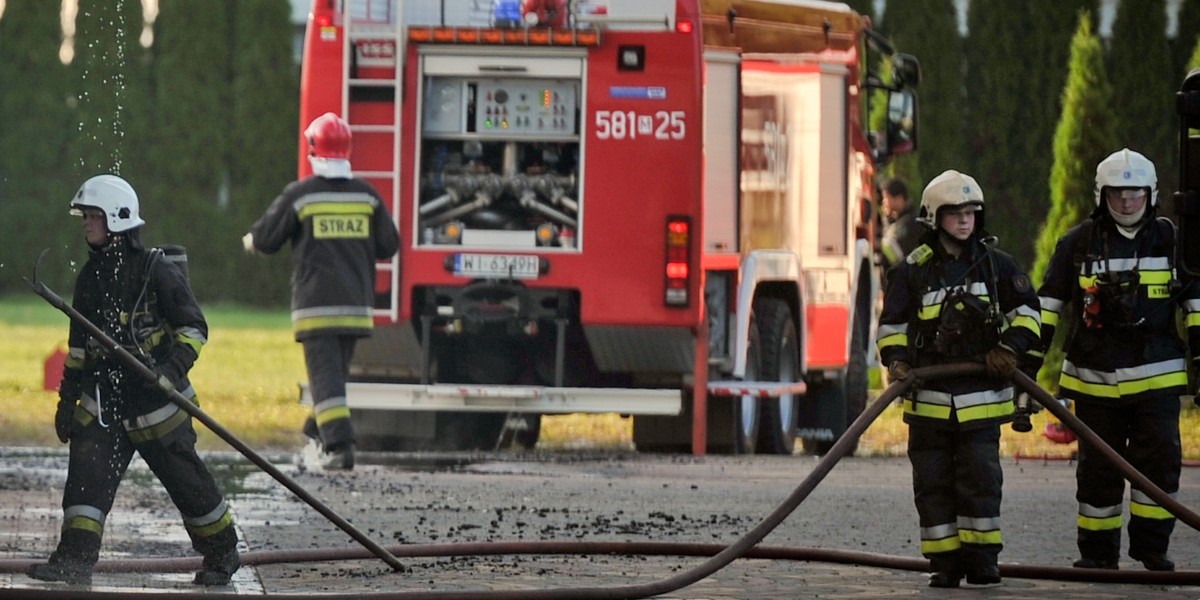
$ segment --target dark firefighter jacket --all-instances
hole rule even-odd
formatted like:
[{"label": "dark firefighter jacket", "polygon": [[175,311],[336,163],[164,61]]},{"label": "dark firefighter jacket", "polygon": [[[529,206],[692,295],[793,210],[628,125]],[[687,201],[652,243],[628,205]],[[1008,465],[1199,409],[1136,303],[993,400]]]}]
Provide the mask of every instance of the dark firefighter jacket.
[{"label": "dark firefighter jacket", "polygon": [[[998,302],[1000,322],[990,335],[996,340],[994,331],[999,330],[998,340],[1020,356],[1038,344],[1040,321],[1038,299],[1028,279],[1007,253],[986,246],[973,235],[957,260],[946,252],[938,241],[936,232],[928,232],[922,239],[922,244],[894,269],[889,278],[876,339],[882,362],[887,367],[897,361],[904,361],[915,367],[979,360],[991,348],[974,348],[966,352],[940,350],[935,342],[944,311],[954,310],[943,305],[955,290],[964,290],[988,304]],[[986,377],[963,377],[926,381],[916,393],[904,400],[905,421],[950,426],[955,422],[967,428],[1011,420],[1014,410],[1012,385],[1005,380]],[[965,334],[966,341],[987,339],[989,334],[981,323]]]},{"label": "dark firefighter jacket", "polygon": [[[119,236],[106,249],[92,250],[76,281],[73,303],[75,309],[140,360],[175,383],[178,391],[189,399],[196,397],[187,376],[207,339],[208,326],[183,271],[155,249],[147,250]],[[64,367],[62,389],[71,397],[77,389],[83,413],[76,411],[76,417],[86,421],[96,417],[106,424],[122,421],[134,442],[164,436],[189,417],[153,384],[147,382],[116,356],[107,357],[100,344],[79,324],[72,321],[69,332],[69,354]]]},{"label": "dark firefighter jacket", "polygon": [[356,178],[329,178],[312,176],[288,185],[251,229],[256,249],[267,254],[275,253],[287,242],[292,242],[292,316],[295,338],[299,341],[311,336],[323,334],[362,336],[369,335],[373,325],[371,310],[374,304],[375,260],[389,258],[397,252],[399,243],[398,231],[377,191],[367,181]]},{"label": "dark firefighter jacket", "polygon": [[[1070,327],[1060,379],[1060,392],[1065,398],[1117,402],[1150,394],[1184,392],[1187,385],[1186,351],[1176,329],[1175,306],[1183,307],[1190,348],[1200,350],[1200,284],[1188,278],[1176,279],[1174,226],[1166,219],[1156,219],[1140,229],[1132,240],[1120,235],[1111,219],[1102,213],[1069,231],[1057,244],[1039,293],[1042,311],[1042,339],[1048,347],[1057,326]],[[1094,302],[1092,327],[1085,322],[1083,304],[1088,291]],[[1099,287],[1106,287],[1113,292],[1100,293]],[[1119,292],[1126,287],[1128,295]]]},{"label": "dark firefighter jacket", "polygon": [[921,224],[916,221],[915,211],[909,207],[885,228],[881,242],[881,249],[885,267],[889,269],[904,260],[907,255],[916,248],[922,235],[926,230]]}]

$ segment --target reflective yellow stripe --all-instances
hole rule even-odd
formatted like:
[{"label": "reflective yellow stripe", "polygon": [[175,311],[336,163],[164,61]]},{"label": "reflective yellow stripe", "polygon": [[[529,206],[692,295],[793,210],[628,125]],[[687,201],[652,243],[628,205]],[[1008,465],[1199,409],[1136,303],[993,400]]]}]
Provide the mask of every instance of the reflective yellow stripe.
[{"label": "reflective yellow stripe", "polygon": [[1162,507],[1154,505],[1149,505],[1131,501],[1130,506],[1131,515],[1149,519],[1160,520],[1172,519],[1175,517],[1169,511]]},{"label": "reflective yellow stripe", "polygon": [[965,530],[960,528],[959,536],[962,543],[975,544],[1002,544],[1002,535],[999,530],[987,531]]},{"label": "reflective yellow stripe", "polygon": [[1023,327],[1032,332],[1036,335],[1040,335],[1040,325],[1037,319],[1029,316],[1019,316],[1012,322],[1011,327]]},{"label": "reflective yellow stripe", "polygon": [[958,536],[935,540],[922,540],[920,544],[922,554],[934,554],[958,550],[961,546],[961,542]]},{"label": "reflective yellow stripe", "polygon": [[294,332],[303,332],[321,329],[348,328],[363,329],[371,329],[373,326],[373,321],[370,316],[331,316],[329,317],[314,317],[297,320],[294,324]]},{"label": "reflective yellow stripe", "polygon": [[372,214],[374,209],[372,205],[366,202],[314,202],[304,206],[298,213],[300,219],[308,218],[316,214]]},{"label": "reflective yellow stripe", "polygon": [[907,347],[907,333],[895,333],[897,334],[892,334],[878,340],[877,343],[877,347],[881,349],[892,346],[896,346]]},{"label": "reflective yellow stripe", "polygon": [[941,303],[922,307],[918,312],[918,318],[921,320],[932,320],[939,317],[941,308]]},{"label": "reflective yellow stripe", "polygon": [[233,521],[231,513],[226,511],[220,519],[208,525],[200,527],[192,526],[186,526],[187,529],[201,537],[210,537],[222,531],[231,525]]},{"label": "reflective yellow stripe", "polygon": [[1143,271],[1145,270],[1139,272],[1139,283],[1143,285],[1165,285],[1169,283],[1171,279],[1170,271],[1162,271],[1158,270],[1152,271]]},{"label": "reflective yellow stripe", "polygon": [[951,408],[948,406],[923,403],[918,403],[910,399],[904,399],[904,413],[916,416],[945,420],[949,419]]},{"label": "reflective yellow stripe", "polygon": [[1005,402],[996,404],[990,404],[958,409],[958,418],[960,422],[967,422],[992,418],[996,418],[1009,416],[1013,414],[1015,410],[1014,403],[1010,400]]},{"label": "reflective yellow stripe", "polygon": [[91,532],[101,536],[103,535],[103,525],[99,522],[91,518],[83,516],[74,516],[64,520],[62,530],[65,531],[70,529],[77,530],[82,530]]},{"label": "reflective yellow stripe", "polygon": [[1134,381],[1119,382],[1115,385],[1109,384],[1085,382],[1076,377],[1063,372],[1060,382],[1060,387],[1070,390],[1094,396],[1108,398],[1116,398],[1126,395],[1132,395],[1158,389],[1187,385],[1187,374],[1183,372],[1174,372]]},{"label": "reflective yellow stripe", "polygon": [[1080,529],[1091,531],[1107,531],[1116,529],[1119,530],[1122,526],[1123,517],[1119,515],[1111,517],[1101,518],[1096,518],[1079,515],[1077,518],[1077,524]]},{"label": "reflective yellow stripe", "polygon": [[1191,327],[1200,326],[1200,312],[1195,313],[1188,313],[1186,317],[1186,326]]},{"label": "reflective yellow stripe", "polygon": [[1041,315],[1042,324],[1046,326],[1057,326],[1059,319],[1059,315],[1057,312],[1042,310]]},{"label": "reflective yellow stripe", "polygon": [[337,419],[350,418],[350,410],[346,405],[337,407],[322,411],[315,416],[315,419],[318,425],[324,425],[329,422]]}]

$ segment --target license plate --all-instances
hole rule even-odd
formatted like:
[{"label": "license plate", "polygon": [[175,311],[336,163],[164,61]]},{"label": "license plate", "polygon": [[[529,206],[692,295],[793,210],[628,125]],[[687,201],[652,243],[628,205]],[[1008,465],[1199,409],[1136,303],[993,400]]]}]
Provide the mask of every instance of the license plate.
[{"label": "license plate", "polygon": [[536,279],[539,274],[539,257],[535,255],[502,255],[480,254],[456,254],[454,262],[454,275],[469,277],[523,279]]}]

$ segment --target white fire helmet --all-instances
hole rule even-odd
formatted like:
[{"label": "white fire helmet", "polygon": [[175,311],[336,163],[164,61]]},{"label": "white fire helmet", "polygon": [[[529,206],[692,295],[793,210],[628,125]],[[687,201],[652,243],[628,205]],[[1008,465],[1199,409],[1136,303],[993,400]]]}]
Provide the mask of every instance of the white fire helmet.
[{"label": "white fire helmet", "polygon": [[[984,202],[982,190],[973,177],[953,170],[947,170],[931,180],[922,192],[918,221],[933,229],[938,227],[938,210],[948,206],[973,205],[978,213],[983,210]],[[977,214],[976,232],[983,228],[980,220]]]},{"label": "white fire helmet", "polygon": [[101,210],[106,216],[108,230],[112,233],[121,233],[141,226],[146,223],[139,215],[139,203],[136,193],[130,184],[120,177],[109,174],[101,174],[93,177],[84,182],[70,202],[70,215],[82,216],[85,206]]},{"label": "white fire helmet", "polygon": [[1141,153],[1125,148],[1110,155],[1098,164],[1095,181],[1095,206],[1101,206],[1104,188],[1145,188],[1150,197],[1149,206],[1154,207],[1157,203],[1157,180],[1155,165]]}]

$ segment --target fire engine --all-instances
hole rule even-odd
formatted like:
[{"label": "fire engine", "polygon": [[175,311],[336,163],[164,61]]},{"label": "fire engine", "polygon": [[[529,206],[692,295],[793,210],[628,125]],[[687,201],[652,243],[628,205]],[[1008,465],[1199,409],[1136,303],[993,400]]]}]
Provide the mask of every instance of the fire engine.
[{"label": "fire engine", "polygon": [[[639,450],[792,454],[798,439],[806,452],[824,452],[865,406],[878,281],[873,254],[873,181],[882,160],[916,148],[916,62],[871,32],[869,20],[842,4],[807,0],[314,0],[304,42],[300,107],[301,127],[327,111],[344,116],[354,133],[352,166],[387,198],[402,239],[400,254],[377,265],[375,334],[357,345],[347,396],[362,449],[492,449],[501,441],[535,445],[542,414],[616,413],[633,418],[633,440]],[[882,49],[892,67],[889,83],[868,70],[868,48]],[[886,103],[886,127],[878,133],[866,131],[872,96]],[[301,148],[299,175],[310,172]]]}]

